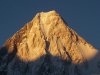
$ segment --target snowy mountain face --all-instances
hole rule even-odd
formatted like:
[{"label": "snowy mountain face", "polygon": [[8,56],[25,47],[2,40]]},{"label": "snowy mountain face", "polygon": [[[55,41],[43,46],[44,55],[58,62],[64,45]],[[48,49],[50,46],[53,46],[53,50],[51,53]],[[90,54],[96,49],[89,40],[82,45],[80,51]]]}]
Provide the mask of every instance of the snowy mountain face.
[{"label": "snowy mountain face", "polygon": [[0,75],[100,75],[100,55],[98,50],[94,48],[91,44],[88,43],[75,32],[75,31],[68,27],[69,26],[65,23],[64,22],[60,16],[56,11],[51,11],[49,12],[42,12],[37,14],[33,20],[28,23],[4,43],[3,47],[0,48]]}]

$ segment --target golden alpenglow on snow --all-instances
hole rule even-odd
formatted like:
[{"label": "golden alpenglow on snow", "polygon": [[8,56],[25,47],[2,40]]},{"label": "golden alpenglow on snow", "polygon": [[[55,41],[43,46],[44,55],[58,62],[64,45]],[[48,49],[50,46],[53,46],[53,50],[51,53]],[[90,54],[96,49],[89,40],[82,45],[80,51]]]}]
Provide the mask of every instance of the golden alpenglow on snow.
[{"label": "golden alpenglow on snow", "polygon": [[100,55],[98,50],[94,48],[91,44],[88,43],[81,37],[72,29],[68,27],[68,24],[64,23],[64,22],[60,15],[55,11],[52,11],[48,12],[43,12],[37,13],[35,17],[28,23],[22,28],[18,31],[10,38],[4,43],[3,47],[0,48],[0,75],[100,75]]}]

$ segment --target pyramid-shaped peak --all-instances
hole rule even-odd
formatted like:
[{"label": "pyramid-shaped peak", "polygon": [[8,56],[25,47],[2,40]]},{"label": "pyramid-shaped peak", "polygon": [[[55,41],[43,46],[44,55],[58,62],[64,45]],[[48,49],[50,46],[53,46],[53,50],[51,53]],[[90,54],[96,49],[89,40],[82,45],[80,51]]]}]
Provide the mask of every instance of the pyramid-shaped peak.
[{"label": "pyramid-shaped peak", "polygon": [[[81,37],[72,29],[69,27],[57,12],[53,10],[53,11],[37,13],[35,17],[28,23],[18,31],[10,38],[5,42],[4,47],[0,48],[0,52],[4,50],[8,53],[1,59],[3,59],[3,63],[4,64],[0,65],[0,70],[2,70],[7,69],[7,75],[24,75],[25,73],[28,75],[48,75],[49,72],[49,75],[71,75],[79,75],[77,74],[83,75],[83,73],[84,71],[84,75],[89,75],[87,71],[87,70],[92,71],[91,68],[86,68],[90,66],[88,63],[92,64],[90,63],[92,62],[87,62],[96,56],[98,52],[92,45],[88,43]],[[96,64],[92,63],[94,65],[97,67],[97,65],[95,65],[99,62],[95,61]],[[81,64],[79,63],[83,64],[81,67],[77,65]],[[83,71],[83,69],[86,69],[86,70]]]},{"label": "pyramid-shaped peak", "polygon": [[[10,38],[5,44],[5,45],[8,49],[8,52],[12,52],[16,45],[17,51],[17,56],[18,56],[23,60],[30,61],[35,60],[42,56],[43,55],[47,54],[48,52],[52,55],[54,56],[58,56],[65,60],[68,59],[72,60],[72,62],[77,63],[82,62],[86,59],[83,59],[84,57],[81,53],[83,51],[84,53],[85,54],[85,58],[89,59],[93,57],[96,53],[97,52],[93,46],[88,43],[78,35],[75,31],[68,27],[68,26],[62,19],[56,11],[52,11],[48,12],[41,12],[37,14],[33,20],[28,23],[21,29]],[[86,53],[86,52],[89,47],[90,53],[91,54]],[[83,50],[82,51],[81,51],[79,50]],[[23,53],[24,51],[24,55]]]}]

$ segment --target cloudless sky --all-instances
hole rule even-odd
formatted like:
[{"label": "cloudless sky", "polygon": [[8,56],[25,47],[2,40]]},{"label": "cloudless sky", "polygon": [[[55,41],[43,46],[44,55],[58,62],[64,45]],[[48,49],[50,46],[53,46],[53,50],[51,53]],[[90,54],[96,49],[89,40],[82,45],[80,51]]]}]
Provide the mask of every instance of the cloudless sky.
[{"label": "cloudless sky", "polygon": [[100,0],[0,0],[0,46],[2,46],[5,41],[10,37],[17,31],[22,27],[23,27],[25,23],[29,22],[35,15],[38,12],[45,11],[56,10],[64,19],[69,25],[72,28],[81,36],[90,43],[98,49],[100,49]]}]

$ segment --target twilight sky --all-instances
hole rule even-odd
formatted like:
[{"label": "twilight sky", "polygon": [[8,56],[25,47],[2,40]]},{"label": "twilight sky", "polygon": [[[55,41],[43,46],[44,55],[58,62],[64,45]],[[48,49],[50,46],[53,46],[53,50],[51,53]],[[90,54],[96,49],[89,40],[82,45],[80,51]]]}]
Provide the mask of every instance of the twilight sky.
[{"label": "twilight sky", "polygon": [[64,19],[69,25],[72,28],[81,36],[90,43],[98,49],[100,49],[100,0],[0,0],[0,46],[2,46],[5,41],[10,37],[17,31],[22,27],[23,27],[25,23],[29,22],[36,14],[38,12],[45,11],[56,10]]}]

